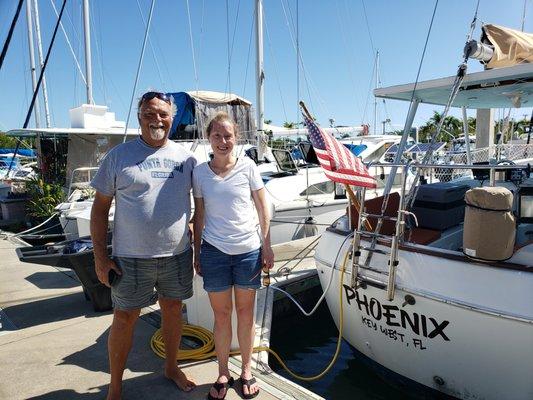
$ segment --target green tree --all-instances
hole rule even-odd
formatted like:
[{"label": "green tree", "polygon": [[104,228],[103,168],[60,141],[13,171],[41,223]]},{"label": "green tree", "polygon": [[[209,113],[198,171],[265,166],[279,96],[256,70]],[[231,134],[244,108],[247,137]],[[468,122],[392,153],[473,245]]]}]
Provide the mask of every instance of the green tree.
[{"label": "green tree", "polygon": [[55,207],[64,200],[65,196],[62,187],[59,183],[45,183],[41,177],[35,177],[26,181],[26,190],[28,198],[28,202],[26,207],[29,215],[37,222],[41,222],[51,216],[55,211]]},{"label": "green tree", "polygon": [[17,140],[15,138],[7,136],[4,132],[0,132],[0,148],[12,148],[16,147]]},{"label": "green tree", "polygon": [[419,142],[428,142],[435,131],[441,122],[442,120],[442,128],[445,132],[441,131],[439,135],[436,139],[437,141],[450,142],[454,138],[460,136],[462,133],[462,121],[454,116],[448,116],[443,119],[443,114],[435,110],[433,115],[424,125],[419,128]]},{"label": "green tree", "polygon": [[443,128],[446,132],[441,132],[437,140],[441,142],[449,142],[462,134],[463,126],[462,121],[457,118],[453,116],[447,116],[444,119],[442,130]]},{"label": "green tree", "polygon": [[442,118],[441,112],[434,111],[433,116],[423,125],[419,129],[419,142],[427,142],[430,140],[431,136],[436,129]]},{"label": "green tree", "polygon": [[[15,148],[17,144],[18,140],[17,138],[8,136],[3,132],[0,131],[0,148]],[[22,139],[21,142],[20,148],[33,148],[34,146],[34,139],[26,138],[28,139]]]},{"label": "green tree", "polygon": [[298,124],[294,122],[285,121],[283,124],[283,127],[289,129],[293,129],[297,128]]},{"label": "green tree", "polygon": [[529,120],[526,118],[520,120],[515,122],[513,128],[513,133],[515,133],[516,137],[521,137],[526,134],[526,129],[529,125]]}]

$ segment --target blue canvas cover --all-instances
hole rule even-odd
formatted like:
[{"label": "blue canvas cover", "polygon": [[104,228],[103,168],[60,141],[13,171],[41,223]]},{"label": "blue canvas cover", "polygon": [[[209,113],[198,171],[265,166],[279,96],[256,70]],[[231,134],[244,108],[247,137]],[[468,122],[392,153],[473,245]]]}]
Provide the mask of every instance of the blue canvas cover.
[{"label": "blue canvas cover", "polygon": [[355,156],[359,156],[367,147],[366,145],[362,144],[357,145],[351,144],[346,144],[345,142],[344,146],[348,148]]},{"label": "blue canvas cover", "polygon": [[[26,157],[36,157],[36,155],[33,149],[18,149],[17,154],[18,155]],[[0,148],[0,155],[7,154],[11,154],[15,152],[15,148]]]},{"label": "blue canvas cover", "polygon": [[169,138],[174,140],[177,139],[184,139],[177,136],[180,130],[180,126],[183,127],[187,125],[191,125],[195,123],[195,115],[194,111],[195,107],[195,100],[185,92],[179,92],[175,93],[167,93],[167,95],[172,96],[175,104],[177,108],[177,112],[174,119]]}]

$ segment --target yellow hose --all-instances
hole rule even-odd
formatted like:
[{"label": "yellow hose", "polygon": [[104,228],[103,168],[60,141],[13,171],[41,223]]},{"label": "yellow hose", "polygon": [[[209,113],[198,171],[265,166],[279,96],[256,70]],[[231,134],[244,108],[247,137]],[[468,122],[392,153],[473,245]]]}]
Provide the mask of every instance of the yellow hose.
[{"label": "yellow hose", "polygon": [[[217,356],[214,350],[214,338],[213,333],[203,327],[185,324],[182,331],[182,336],[192,337],[200,341],[203,344],[198,348],[190,350],[179,349],[177,357],[177,361],[192,360],[202,360]],[[253,348],[253,353],[266,351],[273,355],[280,364],[290,375],[296,379],[306,381],[313,381],[321,378],[332,368],[338,357],[341,348],[343,327],[343,305],[342,286],[346,264],[349,253],[347,250],[341,268],[341,275],[339,287],[340,310],[339,323],[339,332],[337,342],[336,350],[328,366],[320,373],[314,376],[306,377],[297,374],[290,370],[277,353],[268,347],[257,347]],[[152,336],[150,345],[155,354],[162,358],[166,357],[165,356],[164,342],[160,328]],[[232,351],[229,355],[239,355],[240,351]]]}]

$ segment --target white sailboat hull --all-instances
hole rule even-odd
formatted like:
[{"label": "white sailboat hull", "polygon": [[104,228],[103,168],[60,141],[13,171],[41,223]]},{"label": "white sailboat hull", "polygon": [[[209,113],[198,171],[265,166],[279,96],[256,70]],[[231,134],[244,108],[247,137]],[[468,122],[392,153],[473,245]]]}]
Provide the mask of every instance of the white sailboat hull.
[{"label": "white sailboat hull", "polygon": [[303,199],[299,205],[297,201],[290,207],[283,208],[279,207],[275,209],[270,223],[270,229],[272,244],[278,244],[322,234],[331,221],[335,220],[344,214],[347,206],[347,199],[335,200],[329,199],[322,204],[308,207]]},{"label": "white sailboat hull", "polygon": [[[351,275],[351,262],[347,266],[342,290],[343,324],[343,336],[358,351],[387,369],[428,387],[461,399],[533,399],[533,273],[501,269],[402,250],[396,279],[397,287],[394,300],[388,302],[386,289],[368,284],[355,290],[350,287]],[[325,232],[316,251],[316,260],[322,287],[326,288],[332,271],[331,266],[335,263],[333,282],[326,298],[331,313],[338,327],[340,314],[339,291],[341,262],[350,244],[343,235]],[[374,254],[371,266],[384,272],[387,264],[385,256]],[[361,270],[360,277],[385,282],[386,277],[376,272]]]}]

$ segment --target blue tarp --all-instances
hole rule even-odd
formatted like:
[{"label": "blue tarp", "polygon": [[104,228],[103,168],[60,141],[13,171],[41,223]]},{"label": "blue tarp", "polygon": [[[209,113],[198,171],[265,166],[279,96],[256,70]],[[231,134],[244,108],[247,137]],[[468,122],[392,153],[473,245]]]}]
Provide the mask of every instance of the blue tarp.
[{"label": "blue tarp", "polygon": [[11,164],[11,167],[16,169],[20,166],[20,162],[18,158],[14,157],[5,157],[0,155],[0,168],[8,168]]},{"label": "blue tarp", "polygon": [[359,156],[367,147],[366,145],[362,144],[358,145],[350,144],[344,144],[344,146],[348,148],[355,156]]},{"label": "blue tarp", "polygon": [[[31,149],[19,149],[16,154],[22,156],[27,157],[36,157],[35,151]],[[15,148],[0,148],[0,155],[7,154],[11,154],[15,152]]]},{"label": "blue tarp", "polygon": [[167,93],[167,95],[172,96],[175,104],[177,108],[177,112],[174,118],[173,123],[169,137],[171,139],[177,139],[177,130],[180,125],[191,125],[195,123],[194,111],[195,107],[195,101],[185,92],[179,92],[175,93]]},{"label": "blue tarp", "polygon": [[304,159],[303,155],[301,151],[298,147],[296,147],[292,149],[291,152],[292,157],[296,160],[301,159],[303,160]]}]

